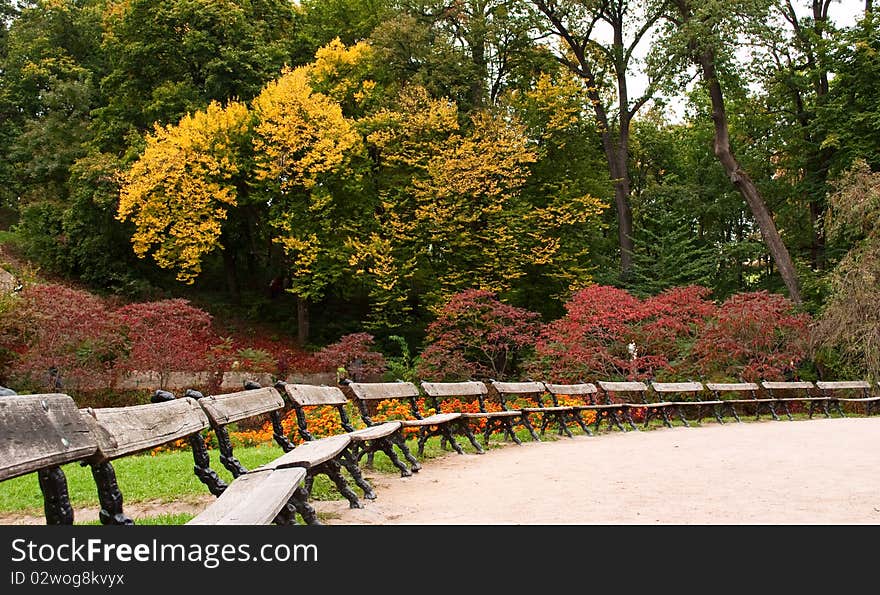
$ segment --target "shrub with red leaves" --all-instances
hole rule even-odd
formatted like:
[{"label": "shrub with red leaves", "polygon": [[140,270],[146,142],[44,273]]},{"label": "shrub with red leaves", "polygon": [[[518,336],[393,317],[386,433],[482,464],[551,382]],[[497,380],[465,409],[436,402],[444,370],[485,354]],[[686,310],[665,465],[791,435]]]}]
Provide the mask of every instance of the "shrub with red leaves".
[{"label": "shrub with red leaves", "polygon": [[56,284],[28,285],[21,293],[19,302],[14,309],[5,315],[2,322],[5,347],[16,354],[9,373],[11,383],[21,390],[51,391],[56,390],[74,390],[87,387],[105,388],[112,385],[118,361],[126,356],[127,348],[123,337],[118,331],[119,319],[103,299],[87,292]]},{"label": "shrub with red leaves", "polygon": [[715,305],[708,300],[709,290],[703,287],[693,286],[673,288],[643,301],[624,290],[610,286],[594,285],[576,292],[566,304],[566,315],[544,326],[536,344],[535,356],[528,366],[532,374],[559,382],[573,382],[625,378],[633,380],[693,372],[693,366],[689,358],[690,347],[706,321],[715,311]]},{"label": "shrub with red leaves", "polygon": [[159,373],[160,387],[165,387],[172,371],[201,371],[207,368],[206,354],[217,339],[211,328],[212,318],[208,313],[191,305],[185,299],[169,299],[159,301],[129,304],[117,310],[116,314],[123,325],[130,344],[130,353],[124,364],[128,370],[149,370]]},{"label": "shrub with red leaves", "polygon": [[706,377],[731,378],[741,378],[748,381],[771,380],[782,380],[794,373],[806,354],[810,316],[804,313],[796,313],[792,302],[782,295],[760,291],[733,295],[720,306],[716,317],[705,329],[694,346],[694,353]]},{"label": "shrub with red leaves", "polygon": [[323,348],[314,354],[314,360],[319,370],[325,372],[335,372],[341,367],[345,368],[348,376],[357,381],[366,379],[380,374],[386,370],[386,363],[382,353],[374,350],[374,336],[368,333],[352,333],[342,337],[336,342]]},{"label": "shrub with red leaves", "polygon": [[518,374],[520,364],[532,349],[539,329],[539,314],[502,303],[493,292],[482,290],[468,290],[454,295],[443,308],[438,318],[427,327],[428,345],[421,355],[418,371],[420,377],[427,380],[448,381],[484,378],[504,379]]}]

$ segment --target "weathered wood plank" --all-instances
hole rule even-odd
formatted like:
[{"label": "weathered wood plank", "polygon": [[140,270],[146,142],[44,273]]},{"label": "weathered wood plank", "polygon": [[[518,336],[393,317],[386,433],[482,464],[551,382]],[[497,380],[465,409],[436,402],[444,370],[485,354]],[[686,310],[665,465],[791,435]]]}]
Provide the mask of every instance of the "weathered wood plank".
[{"label": "weathered wood plank", "polygon": [[420,419],[412,419],[404,420],[401,422],[404,427],[421,427],[433,425],[438,425],[447,423],[461,417],[461,413],[441,413]]},{"label": "weathered wood plank", "polygon": [[401,427],[401,422],[397,421],[387,422],[350,432],[348,434],[352,441],[363,441],[376,439],[391,435]]},{"label": "weathered wood plank", "polygon": [[248,473],[235,479],[220,496],[198,515],[185,524],[189,525],[269,525],[291,497],[296,489],[305,479],[307,472],[302,468],[285,468]]},{"label": "weathered wood plank", "polygon": [[856,390],[865,389],[869,389],[872,387],[868,382],[859,380],[860,381],[818,381],[815,383],[817,388],[825,390],[846,390],[851,389]]},{"label": "weathered wood plank", "polygon": [[790,381],[786,382],[764,381],[760,384],[766,389],[775,390],[808,389],[814,388],[814,386],[811,382],[803,381]]},{"label": "weathered wood plank", "polygon": [[428,382],[422,381],[421,386],[426,395],[436,397],[478,396],[487,394],[488,388],[485,383],[477,381],[451,382]]},{"label": "weathered wood plank", "polygon": [[285,390],[292,402],[299,406],[332,405],[345,405],[348,401],[348,399],[339,387],[331,386],[324,386],[301,384],[285,384]]},{"label": "weathered wood plank", "polygon": [[592,383],[566,384],[555,384],[543,383],[547,391],[555,395],[578,395],[593,394],[597,393],[597,387]]},{"label": "weathered wood plank", "polygon": [[264,387],[259,389],[209,396],[199,399],[199,403],[214,426],[221,426],[258,415],[278,410],[284,407],[284,400],[274,387]]},{"label": "weathered wood plank", "polygon": [[611,392],[630,392],[647,391],[647,386],[642,382],[613,382],[599,381],[598,384],[604,391]]},{"label": "weathered wood plank", "polygon": [[70,396],[63,394],[37,394],[33,395],[16,395],[0,397],[0,481],[26,474],[41,469],[83,459],[93,454],[97,447],[96,439],[83,419],[75,402]]},{"label": "weathered wood plank", "polygon": [[462,412],[462,417],[470,419],[476,419],[483,418],[488,419],[506,417],[517,417],[521,415],[521,410],[512,410],[510,411],[477,412]]},{"label": "weathered wood plank", "polygon": [[710,390],[722,392],[722,391],[733,392],[738,392],[757,391],[759,388],[757,384],[753,383],[706,383],[706,388]]},{"label": "weathered wood plank", "polygon": [[343,451],[350,443],[352,438],[347,434],[329,436],[317,440],[305,442],[297,446],[291,451],[258,468],[257,470],[276,469],[291,467],[301,467],[307,469],[317,466],[333,458]]},{"label": "weathered wood plank", "polygon": [[493,381],[492,385],[498,393],[505,394],[540,394],[545,392],[545,388],[542,382],[503,382]]},{"label": "weathered wood plank", "polygon": [[351,383],[348,385],[354,394],[359,398],[365,400],[377,400],[406,398],[419,396],[418,388],[412,382],[392,382],[390,383]]},{"label": "weathered wood plank", "polygon": [[94,409],[90,408],[80,410],[83,417],[92,428],[98,443],[98,449],[93,458],[93,462],[102,462],[143,451],[193,434],[208,427],[208,419],[196,399],[184,397],[175,400],[127,407],[115,407]]},{"label": "weathered wood plank", "polygon": [[655,382],[650,385],[655,391],[660,393],[677,392],[699,392],[703,391],[703,384],[696,382],[677,382],[661,383]]}]

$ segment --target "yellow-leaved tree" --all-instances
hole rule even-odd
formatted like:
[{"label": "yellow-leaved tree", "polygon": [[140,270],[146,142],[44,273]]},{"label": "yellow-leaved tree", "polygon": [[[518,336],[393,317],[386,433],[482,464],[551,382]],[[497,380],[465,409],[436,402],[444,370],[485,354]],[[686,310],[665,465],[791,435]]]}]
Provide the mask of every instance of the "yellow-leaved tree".
[{"label": "yellow-leaved tree", "polygon": [[177,271],[178,280],[190,284],[200,273],[204,256],[221,246],[221,235],[229,209],[237,205],[242,175],[241,166],[243,154],[249,147],[250,114],[246,106],[235,101],[225,106],[213,101],[206,109],[185,116],[179,123],[163,127],[156,126],[153,133],[147,136],[145,150],[132,167],[121,175],[121,188],[117,219],[134,223],[133,248],[138,256],[144,257],[150,252],[159,266]]},{"label": "yellow-leaved tree", "polygon": [[284,249],[286,266],[291,283],[290,291],[298,297],[298,323],[300,340],[304,341],[308,331],[308,303],[324,296],[327,287],[336,282],[348,271],[348,255],[343,237],[356,232],[363,206],[359,198],[358,175],[351,161],[358,159],[363,149],[362,139],[336,100],[313,89],[310,78],[314,65],[284,71],[279,78],[269,83],[253,101],[255,169],[256,184],[269,206],[269,223],[273,229],[273,239]]}]

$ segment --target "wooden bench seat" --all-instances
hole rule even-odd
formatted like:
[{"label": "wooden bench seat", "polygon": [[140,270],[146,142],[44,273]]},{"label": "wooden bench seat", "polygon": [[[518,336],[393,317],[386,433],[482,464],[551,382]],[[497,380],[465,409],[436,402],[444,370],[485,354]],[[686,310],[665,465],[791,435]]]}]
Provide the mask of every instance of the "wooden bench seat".
[{"label": "wooden bench seat", "polygon": [[871,415],[874,406],[880,399],[880,395],[872,395],[871,391],[872,387],[867,381],[859,380],[855,381],[818,381],[814,384],[828,400],[829,406],[834,406],[842,418],[846,416],[842,408],[841,403],[864,404],[865,415]]},{"label": "wooden bench seat", "polygon": [[453,413],[461,415],[461,422],[458,427],[459,431],[465,435],[478,454],[484,454],[484,447],[477,440],[471,425],[472,421],[483,420],[484,445],[488,447],[490,437],[493,431],[498,430],[502,431],[504,436],[509,438],[517,444],[522,444],[513,431],[513,419],[521,416],[521,411],[487,411],[486,400],[488,389],[486,383],[479,381],[434,382],[422,381],[421,388],[427,398],[431,400],[435,410],[440,412],[446,403],[453,399],[462,402],[472,403],[476,402],[479,411],[465,411],[461,408]]},{"label": "wooden bench seat", "polygon": [[306,478],[307,472],[304,468],[293,467],[260,471],[254,470],[235,479],[220,496],[198,515],[185,524],[189,525],[268,525],[276,519]]},{"label": "wooden bench seat", "polygon": [[[725,410],[729,411],[738,422],[742,422],[735,405],[754,406],[756,420],[760,419],[762,405],[775,419],[779,420],[775,410],[775,400],[771,398],[763,398],[759,396],[759,385],[749,382],[727,383],[706,382],[705,386],[715,398],[723,403],[719,406],[719,415],[723,418]],[[723,396],[730,394],[746,396],[732,398]]]},{"label": "wooden bench seat", "polygon": [[[454,437],[454,428],[461,417],[460,414],[442,414],[425,423],[425,417],[419,407],[418,400],[421,395],[414,383],[401,381],[395,382],[357,383],[345,379],[340,384],[343,390],[356,402],[362,421],[368,426],[375,425],[370,412],[370,403],[375,404],[384,400],[400,400],[409,404],[410,415],[401,421],[404,428],[410,427],[418,428],[417,448],[419,456],[423,456],[425,443],[431,436],[440,436],[443,445],[448,443],[459,455],[464,452]],[[397,444],[411,465],[411,470],[415,472],[421,468],[419,461],[407,448],[404,439]]]},{"label": "wooden bench seat", "polygon": [[[295,412],[299,435],[308,442],[315,439],[308,427],[306,410],[320,408],[331,408],[336,410],[342,430],[346,432],[352,444],[350,461],[347,455],[343,463],[357,470],[358,463],[364,456],[368,456],[368,465],[372,465],[374,453],[380,451],[385,453],[403,477],[411,476],[413,471],[402,462],[394,451],[393,447],[406,448],[401,431],[404,424],[400,421],[395,421],[380,423],[357,430],[353,426],[346,410],[349,400],[341,388],[333,386],[323,386],[278,382],[275,387],[289,401]],[[359,484],[364,491],[364,498],[375,499],[376,495],[366,480],[361,476]]]},{"label": "wooden bench seat", "polygon": [[828,408],[829,398],[822,394],[814,394],[815,387],[812,382],[804,381],[763,381],[761,385],[776,405],[781,405],[789,420],[793,420],[789,404],[795,402],[804,402],[809,403],[809,417],[812,418],[816,404],[821,404],[826,417],[831,417]]},{"label": "wooden bench seat", "polygon": [[672,427],[668,417],[668,409],[673,403],[666,401],[651,401],[648,396],[648,388],[645,383],[636,381],[599,381],[598,385],[603,395],[603,404],[615,406],[608,409],[608,415],[609,427],[612,422],[619,430],[626,431],[620,421],[620,417],[623,417],[633,430],[638,430],[632,417],[631,410],[643,410],[646,420],[651,416],[655,415],[654,411],[659,411],[665,425]]},{"label": "wooden bench seat", "polygon": [[[303,486],[295,490],[289,505],[310,525],[320,524],[316,513],[309,503],[314,477],[319,474],[324,474],[330,479],[352,508],[361,508],[362,504],[341,473],[341,468],[345,467],[352,475],[356,484],[367,492],[372,491],[361,475],[347,449],[350,442],[348,437],[332,441],[323,439],[320,444],[307,442],[297,448],[286,435],[281,423],[280,413],[286,404],[280,393],[273,387],[261,387],[258,383],[247,381],[245,390],[224,394],[204,396],[194,390],[186,393],[195,396],[204,409],[217,439],[221,462],[236,479],[250,472],[235,457],[226,426],[230,423],[264,415],[268,416],[273,428],[273,438],[285,453],[275,461],[284,460],[286,466],[301,467],[307,471]],[[286,519],[291,522],[292,512],[289,508],[281,511],[284,518],[278,520],[280,525]],[[262,470],[272,468],[271,464],[263,465]]]},{"label": "wooden bench seat", "polygon": [[544,382],[545,390],[556,400],[563,396],[585,399],[584,402],[570,405],[575,421],[587,435],[593,435],[581,414],[588,411],[593,411],[595,415],[594,426],[595,431],[598,432],[602,419],[606,416],[614,413],[620,406],[612,404],[601,404],[597,402],[598,389],[594,383],[586,383],[560,384]]},{"label": "wooden bench seat", "polygon": [[705,392],[704,386],[698,382],[651,382],[649,386],[657,395],[669,403],[668,408],[676,411],[684,426],[689,426],[686,411],[691,410],[696,410],[697,423],[701,423],[707,408],[711,410],[715,418],[720,423],[724,422],[717,409],[722,403],[719,399],[705,400],[702,397]]},{"label": "wooden bench seat", "polygon": [[461,417],[461,413],[442,413],[432,415],[419,419],[414,419],[402,420],[401,423],[404,427],[417,427],[432,426],[440,424],[446,424],[455,420]]},{"label": "wooden bench seat", "polygon": [[489,385],[492,391],[498,398],[504,411],[509,409],[509,400],[519,398],[533,402],[534,406],[529,405],[515,408],[521,413],[520,418],[522,425],[526,428],[533,440],[540,440],[529,418],[532,414],[538,415],[541,421],[540,434],[544,435],[547,427],[552,423],[556,423],[559,435],[572,436],[567,424],[570,419],[574,419],[574,410],[570,407],[559,407],[555,395],[549,394],[552,405],[546,406],[543,401],[545,395],[548,395],[545,385],[541,382],[528,381],[524,382],[501,382],[492,380]]}]

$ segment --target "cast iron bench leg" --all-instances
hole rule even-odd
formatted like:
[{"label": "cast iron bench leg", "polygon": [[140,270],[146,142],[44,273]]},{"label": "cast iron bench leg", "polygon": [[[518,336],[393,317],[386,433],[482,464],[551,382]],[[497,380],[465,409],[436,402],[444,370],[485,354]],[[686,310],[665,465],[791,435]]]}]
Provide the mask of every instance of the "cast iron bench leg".
[{"label": "cast iron bench leg", "polygon": [[309,494],[303,486],[298,487],[289,501],[301,516],[307,525],[321,525],[315,510],[308,502]]},{"label": "cast iron bench leg", "polygon": [[69,499],[69,493],[66,478],[61,468],[56,466],[38,471],[38,481],[44,497],[44,508],[47,525],[72,525],[74,521],[74,512]]},{"label": "cast iron bench leg", "polygon": [[579,426],[586,435],[591,436],[592,433],[582,417],[580,411],[575,410],[572,413],[574,420]]},{"label": "cast iron bench leg", "polygon": [[378,439],[370,449],[368,454],[372,455],[377,449],[385,453],[391,461],[394,466],[400,470],[402,478],[412,476],[412,471],[399,458],[393,448],[393,443],[391,439],[387,437],[382,438]]},{"label": "cast iron bench leg", "polygon": [[134,525],[133,520],[123,513],[123,497],[118,485],[114,469],[108,461],[104,463],[91,465],[91,470],[97,486],[99,499],[101,507],[99,518],[102,525]]},{"label": "cast iron bench leg", "polygon": [[461,430],[465,435],[471,444],[475,449],[477,454],[484,454],[485,452],[477,440],[473,432],[470,427],[470,424],[468,420],[463,417],[459,422]]},{"label": "cast iron bench leg", "polygon": [[[355,509],[364,508],[354,491],[350,488],[347,482],[341,473],[341,466],[336,460],[331,459],[312,469],[309,470],[309,475],[312,476],[318,473],[322,473],[328,476],[336,486],[338,490],[349,502],[350,508]],[[309,486],[309,492],[311,495],[311,483]]]},{"label": "cast iron bench leg", "polygon": [[405,438],[399,434],[396,434],[392,441],[396,444],[403,454],[405,459],[410,463],[411,472],[417,472],[422,468],[418,460],[412,453],[406,444]]},{"label": "cast iron bench leg", "polygon": [[442,434],[442,438],[446,439],[458,455],[459,454],[464,454],[464,451],[455,439],[452,431],[448,423],[444,423],[440,428]]},{"label": "cast iron bench leg", "polygon": [[535,432],[533,427],[530,422],[528,418],[528,414],[524,412],[522,415],[523,424],[531,435],[532,439],[536,441],[540,441],[539,436]]},{"label": "cast iron bench leg", "polygon": [[355,483],[362,491],[365,499],[373,500],[377,497],[372,487],[363,476],[359,468],[356,455],[346,448],[340,456],[340,460],[342,465],[352,477]]}]

